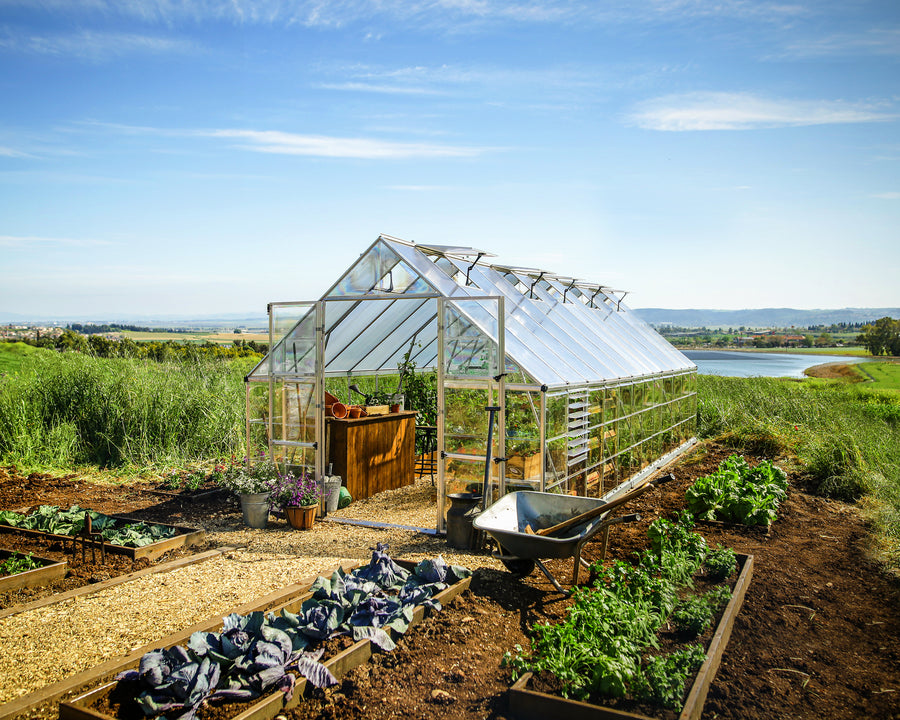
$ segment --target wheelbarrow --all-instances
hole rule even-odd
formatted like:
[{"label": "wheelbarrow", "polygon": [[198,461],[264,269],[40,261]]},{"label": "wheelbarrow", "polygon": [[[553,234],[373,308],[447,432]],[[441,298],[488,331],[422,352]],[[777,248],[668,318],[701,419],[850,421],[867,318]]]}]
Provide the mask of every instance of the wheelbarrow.
[{"label": "wheelbarrow", "polygon": [[638,486],[611,500],[528,491],[513,492],[504,496],[475,518],[473,526],[491,537],[499,548],[495,555],[511,573],[525,577],[537,566],[560,593],[568,594],[540,560],[574,557],[573,585],[577,585],[581,566],[591,567],[581,556],[584,545],[599,533],[603,532],[601,558],[605,558],[609,530],[612,525],[640,520],[638,513],[609,519],[610,512],[641,495],[655,485],[673,477],[669,475]]}]

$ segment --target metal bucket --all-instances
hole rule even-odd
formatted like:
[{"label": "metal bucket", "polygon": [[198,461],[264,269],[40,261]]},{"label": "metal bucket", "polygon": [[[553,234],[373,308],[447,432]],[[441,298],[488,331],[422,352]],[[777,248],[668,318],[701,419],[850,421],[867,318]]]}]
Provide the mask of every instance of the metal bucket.
[{"label": "metal bucket", "polygon": [[473,526],[474,520],[479,514],[482,495],[475,493],[456,493],[446,496],[451,500],[451,505],[447,512],[447,542],[449,546],[459,549],[476,550],[482,546],[483,534]]},{"label": "metal bucket", "polygon": [[258,493],[254,494],[241,494],[241,504],[244,524],[252,528],[262,529],[266,528],[269,509],[269,493]]},{"label": "metal bucket", "polygon": [[324,476],[321,482],[324,502],[324,509],[326,514],[336,512],[338,509],[342,480],[340,476]]}]

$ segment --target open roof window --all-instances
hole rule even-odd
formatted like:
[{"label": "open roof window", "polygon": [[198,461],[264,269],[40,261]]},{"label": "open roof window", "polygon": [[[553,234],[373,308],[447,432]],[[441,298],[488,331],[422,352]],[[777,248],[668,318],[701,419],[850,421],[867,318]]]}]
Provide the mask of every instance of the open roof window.
[{"label": "open roof window", "polygon": [[431,258],[435,265],[444,272],[461,287],[478,287],[471,277],[471,271],[483,257],[497,257],[493,254],[474,248],[462,246],[428,245],[417,245],[417,248],[423,251]]},{"label": "open roof window", "polygon": [[504,266],[494,265],[493,269],[497,272],[518,291],[524,296],[532,299],[539,302],[541,298],[533,293],[533,288],[546,272],[539,269]]}]

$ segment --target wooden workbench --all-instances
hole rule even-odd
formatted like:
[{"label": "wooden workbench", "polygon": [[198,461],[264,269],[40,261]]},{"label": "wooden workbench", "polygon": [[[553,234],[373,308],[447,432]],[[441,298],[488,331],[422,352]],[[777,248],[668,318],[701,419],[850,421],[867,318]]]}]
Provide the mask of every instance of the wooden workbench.
[{"label": "wooden workbench", "polygon": [[364,499],[384,490],[393,489],[412,484],[414,480],[415,450],[415,410],[353,419],[327,418],[328,428],[328,460],[333,464],[332,473],[341,477],[354,500]]}]

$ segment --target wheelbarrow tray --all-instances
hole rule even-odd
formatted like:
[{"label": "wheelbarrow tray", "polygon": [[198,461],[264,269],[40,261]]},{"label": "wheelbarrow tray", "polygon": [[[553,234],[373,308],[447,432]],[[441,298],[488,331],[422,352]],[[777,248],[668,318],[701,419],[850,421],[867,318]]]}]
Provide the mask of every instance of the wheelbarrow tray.
[{"label": "wheelbarrow tray", "polygon": [[608,503],[602,499],[529,491],[519,491],[505,495],[474,519],[473,525],[493,538],[507,554],[522,558],[537,559],[569,558],[575,556],[578,545],[586,540],[603,522],[605,514],[574,526],[558,536],[551,537],[525,533],[527,524],[535,531],[555,525]]}]

